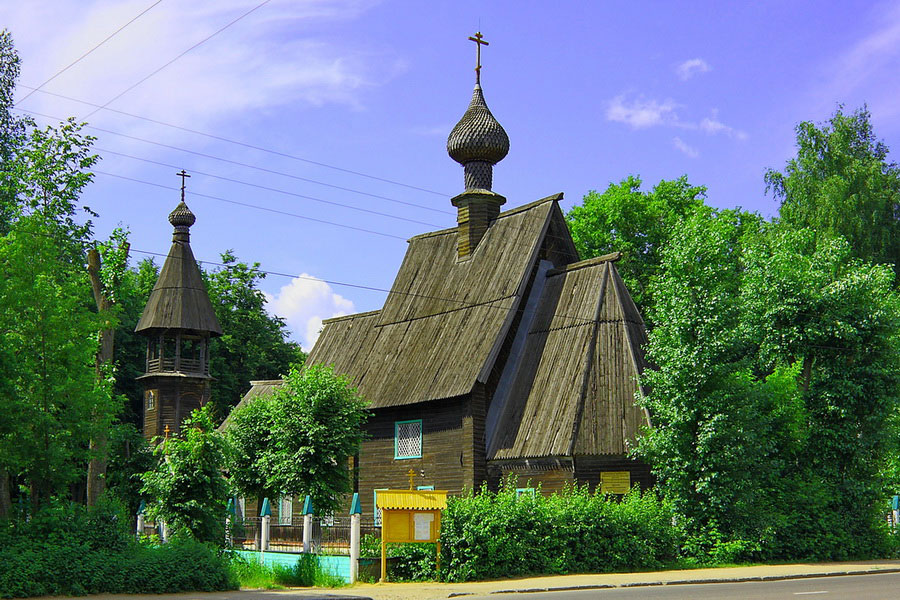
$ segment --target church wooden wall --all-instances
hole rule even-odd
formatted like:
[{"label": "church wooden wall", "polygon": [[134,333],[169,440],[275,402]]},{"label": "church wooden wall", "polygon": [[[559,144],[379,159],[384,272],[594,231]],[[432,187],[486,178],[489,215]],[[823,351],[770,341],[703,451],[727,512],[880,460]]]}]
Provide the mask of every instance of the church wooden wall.
[{"label": "church wooden wall", "polygon": [[[464,489],[479,487],[485,476],[484,445],[484,391],[464,397],[374,410],[366,426],[366,438],[359,454],[358,490],[364,516],[372,516],[374,512],[374,489],[409,489],[408,472],[411,468],[416,472],[414,486],[433,486],[438,490],[446,490],[453,494],[460,494]],[[422,458],[394,459],[395,422],[421,419],[423,427]]]},{"label": "church wooden wall", "polygon": [[599,483],[599,475],[601,471],[629,471],[632,485],[638,484],[642,490],[650,489],[656,482],[650,470],[650,466],[642,461],[630,459],[623,456],[575,456],[575,476],[580,484],[587,483],[593,491]]},{"label": "church wooden wall", "polygon": [[541,492],[546,495],[561,491],[567,486],[571,486],[574,482],[574,471],[570,460],[564,459],[558,461],[551,459],[542,460],[538,459],[529,461],[526,465],[524,460],[513,462],[506,462],[501,466],[497,464],[488,464],[488,487],[496,492],[499,488],[501,481],[510,476],[515,476],[517,479],[516,488],[522,488],[530,487],[534,488],[541,487]]},{"label": "church wooden wall", "polygon": [[144,399],[144,437],[149,441],[155,436],[163,436],[167,424],[170,429],[170,435],[179,432],[181,423],[188,418],[193,410],[202,406],[208,397],[208,389],[209,385],[207,380],[181,377],[153,377],[142,380],[145,390],[152,389],[157,391],[156,408],[152,410],[146,410],[146,395]]}]

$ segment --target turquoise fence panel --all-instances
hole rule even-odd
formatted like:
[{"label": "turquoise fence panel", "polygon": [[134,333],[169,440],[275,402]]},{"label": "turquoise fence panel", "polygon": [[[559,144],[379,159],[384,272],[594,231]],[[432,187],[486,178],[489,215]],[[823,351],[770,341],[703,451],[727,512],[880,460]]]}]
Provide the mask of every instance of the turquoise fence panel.
[{"label": "turquoise fence panel", "polygon": [[[261,553],[256,551],[239,551],[235,553],[248,561],[259,562],[262,554],[262,563],[268,566],[280,565],[290,568],[294,567],[299,560],[300,554],[292,553],[269,551]],[[350,583],[350,560],[348,555],[316,555],[321,568],[343,579],[346,583]]]}]

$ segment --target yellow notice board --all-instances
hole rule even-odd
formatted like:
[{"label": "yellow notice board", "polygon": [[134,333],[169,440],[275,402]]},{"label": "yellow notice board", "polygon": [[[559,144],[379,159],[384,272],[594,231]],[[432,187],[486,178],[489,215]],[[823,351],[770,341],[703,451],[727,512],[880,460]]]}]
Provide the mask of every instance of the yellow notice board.
[{"label": "yellow notice board", "polygon": [[629,471],[608,471],[600,473],[600,491],[603,493],[626,494],[630,490],[631,484]]},{"label": "yellow notice board", "polygon": [[384,510],[382,518],[382,534],[385,542],[436,542],[440,532],[440,511],[435,511]]}]

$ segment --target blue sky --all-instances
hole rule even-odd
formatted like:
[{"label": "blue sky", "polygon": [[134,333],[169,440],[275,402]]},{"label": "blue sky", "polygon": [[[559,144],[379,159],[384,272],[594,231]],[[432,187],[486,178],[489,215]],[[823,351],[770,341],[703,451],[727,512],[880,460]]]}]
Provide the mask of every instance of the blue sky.
[{"label": "blue sky", "polygon": [[[512,139],[509,156],[495,168],[494,190],[507,197],[507,209],[562,191],[566,211],[588,191],[637,173],[647,186],[686,174],[692,183],[708,186],[710,204],[773,213],[777,206],[764,192],[763,174],[768,167],[781,168],[794,152],[794,128],[800,120],[825,121],[840,102],[850,110],[867,103],[878,135],[893,149],[900,145],[900,2],[625,2],[272,0],[185,54],[102,109],[75,100],[101,106],[261,2],[257,0],[163,0],[79,63],[26,98],[27,94],[152,4],[154,0],[30,0],[0,3],[0,22],[12,32],[23,61],[18,108],[53,117],[75,116],[90,123],[102,161],[83,201],[99,214],[95,228],[102,237],[118,224],[130,228],[134,250],[165,253],[172,238],[166,216],[178,202],[176,170],[189,170],[188,203],[197,216],[191,241],[198,259],[214,262],[225,248],[269,271],[304,277],[269,276],[263,283],[272,310],[287,319],[295,338],[308,350],[323,317],[380,308],[412,235],[456,225],[449,198],[462,190],[462,169],[446,155],[446,136],[467,107],[474,81],[474,44],[466,39],[480,28],[491,45],[484,50],[482,79],[487,102]],[[219,139],[168,127],[164,123],[211,134]]]}]

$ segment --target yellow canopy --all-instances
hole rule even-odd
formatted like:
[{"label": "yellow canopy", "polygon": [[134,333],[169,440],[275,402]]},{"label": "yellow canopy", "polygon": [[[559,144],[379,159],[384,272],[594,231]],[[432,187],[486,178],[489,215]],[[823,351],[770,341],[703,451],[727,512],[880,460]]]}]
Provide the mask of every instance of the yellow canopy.
[{"label": "yellow canopy", "polygon": [[444,510],[447,505],[446,497],[448,491],[420,490],[379,490],[376,494],[376,507],[381,509],[394,510]]}]

